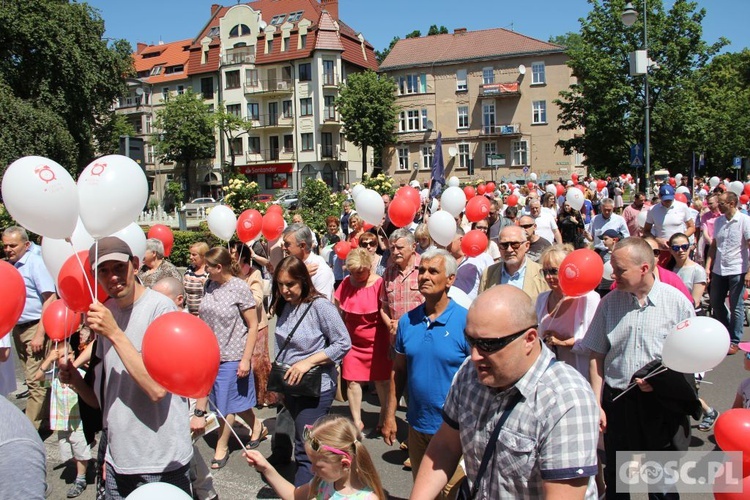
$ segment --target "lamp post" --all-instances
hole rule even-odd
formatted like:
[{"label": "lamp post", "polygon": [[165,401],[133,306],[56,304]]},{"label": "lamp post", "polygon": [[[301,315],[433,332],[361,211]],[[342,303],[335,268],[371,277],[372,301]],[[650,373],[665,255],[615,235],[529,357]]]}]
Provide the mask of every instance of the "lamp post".
[{"label": "lamp post", "polygon": [[[650,194],[650,108],[649,85],[649,76],[648,72],[651,62],[648,58],[647,12],[647,0],[643,0],[643,50],[645,53],[646,63],[646,67],[644,75],[644,92],[645,114],[644,113],[645,129],[644,160],[645,166],[645,192]],[[622,23],[629,27],[633,25],[637,19],[638,13],[634,8],[632,2],[628,2],[621,16]],[[633,64],[631,61],[631,68]]]}]

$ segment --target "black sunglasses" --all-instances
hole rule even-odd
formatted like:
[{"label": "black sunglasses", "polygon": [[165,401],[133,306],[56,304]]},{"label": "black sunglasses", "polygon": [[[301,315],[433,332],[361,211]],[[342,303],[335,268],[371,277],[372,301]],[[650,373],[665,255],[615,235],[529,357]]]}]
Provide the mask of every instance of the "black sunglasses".
[{"label": "black sunglasses", "polygon": [[512,247],[515,251],[516,250],[525,242],[499,242],[498,245],[500,248],[507,249],[508,247]]},{"label": "black sunglasses", "polygon": [[475,347],[479,350],[489,353],[494,353],[501,350],[518,338],[525,334],[529,330],[538,326],[539,325],[533,325],[520,331],[504,337],[492,339],[476,339],[465,334],[465,338],[470,347]]},{"label": "black sunglasses", "polygon": [[377,242],[375,241],[368,241],[364,242],[360,241],[360,246],[367,247],[375,247],[377,246]]},{"label": "black sunglasses", "polygon": [[558,274],[558,269],[556,268],[544,268],[541,270],[541,274],[547,276],[557,276]]},{"label": "black sunglasses", "polygon": [[519,224],[520,227],[524,229],[527,229],[532,227],[536,224],[533,223],[531,224]]},{"label": "black sunglasses", "polygon": [[671,248],[672,251],[677,252],[681,250],[683,251],[687,251],[689,249],[690,245],[688,244],[683,244],[681,245],[672,245]]}]

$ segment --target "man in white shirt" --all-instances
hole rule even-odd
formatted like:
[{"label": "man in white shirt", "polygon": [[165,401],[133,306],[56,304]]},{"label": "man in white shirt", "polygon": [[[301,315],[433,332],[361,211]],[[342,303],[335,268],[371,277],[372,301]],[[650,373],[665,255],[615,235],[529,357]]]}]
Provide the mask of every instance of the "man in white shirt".
[{"label": "man in white shirt", "polygon": [[538,199],[534,199],[529,204],[530,216],[535,219],[536,229],[536,234],[550,242],[551,244],[558,243],[562,243],[561,233],[558,228],[555,217],[551,216],[549,213],[542,211],[541,204]]},{"label": "man in white shirt", "polygon": [[614,214],[614,201],[610,198],[606,198],[602,200],[600,209],[601,213],[596,215],[592,220],[591,225],[591,235],[593,239],[594,246],[594,250],[601,255],[607,254],[608,250],[602,242],[602,236],[605,231],[612,229],[621,234],[623,238],[629,237],[630,233],[626,222],[624,218],[618,214]]},{"label": "man in white shirt", "polygon": [[643,235],[653,234],[659,244],[661,252],[658,263],[663,267],[671,257],[668,246],[668,241],[674,233],[682,233],[689,237],[695,232],[695,224],[694,219],[687,207],[684,203],[674,201],[675,191],[671,185],[665,183],[659,189],[659,196],[661,203],[655,205],[648,213],[643,231]]},{"label": "man in white shirt", "polygon": [[335,281],[332,269],[328,266],[325,260],[319,255],[312,253],[313,243],[313,237],[312,232],[309,227],[303,224],[292,224],[283,231],[282,236],[284,249],[287,254],[298,258],[304,262],[309,271],[316,290],[330,300],[332,300],[334,285]]}]

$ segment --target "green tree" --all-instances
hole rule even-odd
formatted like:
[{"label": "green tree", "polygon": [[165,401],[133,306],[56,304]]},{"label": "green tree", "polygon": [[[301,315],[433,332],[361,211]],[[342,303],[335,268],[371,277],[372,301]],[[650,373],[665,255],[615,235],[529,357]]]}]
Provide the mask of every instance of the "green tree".
[{"label": "green tree", "polygon": [[130,121],[123,115],[112,112],[107,120],[96,132],[96,138],[97,150],[101,155],[110,154],[115,154],[119,153],[119,140],[121,136],[135,136],[136,132],[134,127]]},{"label": "green tree", "polygon": [[157,110],[155,125],[162,132],[156,137],[155,146],[155,152],[165,161],[175,161],[182,167],[185,184],[186,199],[190,199],[193,193],[192,182],[195,176],[193,169],[195,161],[214,158],[215,154],[214,120],[209,107],[200,96],[189,89],[182,94],[168,97],[163,108]]},{"label": "green tree", "polygon": [[238,136],[237,132],[249,132],[252,126],[252,122],[248,119],[244,119],[240,116],[227,112],[226,107],[222,101],[214,114],[215,124],[220,133],[221,139],[227,141],[229,150],[231,175],[235,175],[235,152],[233,148],[233,139]]},{"label": "green tree", "polygon": [[[329,187],[322,179],[308,178],[299,193],[299,207],[297,211],[302,217],[304,223],[316,233],[321,234],[326,231],[325,219],[329,216],[341,217],[342,205],[345,195],[332,193]],[[290,221],[293,214],[289,212],[288,216]]]},{"label": "green tree", "polygon": [[[628,169],[630,144],[644,141],[644,76],[629,76],[628,53],[643,46],[643,16],[631,27],[625,27],[620,19],[626,0],[588,0],[592,7],[587,17],[581,20],[580,42],[576,37],[567,37],[568,46],[569,64],[577,81],[554,102],[560,107],[561,130],[583,132],[568,140],[558,141],[568,155],[576,150],[586,156],[585,165],[595,169],[618,173]],[[696,1],[676,0],[668,11],[664,10],[661,0],[649,0],[648,7],[649,57],[659,66],[650,69],[651,151],[652,170],[659,168],[684,168],[699,127],[686,127],[680,115],[690,112],[689,88],[693,72],[701,67],[728,42],[723,39],[711,46],[702,41],[702,25],[705,9],[698,10]]]},{"label": "green tree", "polygon": [[[40,139],[48,144],[33,151],[38,154],[46,148],[47,153],[56,151],[62,155],[52,158],[62,162],[73,172],[89,163],[95,155],[94,133],[107,122],[112,102],[125,91],[125,78],[133,72],[132,50],[128,42],[119,39],[109,46],[104,38],[105,26],[97,11],[87,4],[60,0],[42,0],[31,2],[20,0],[4,1],[0,10],[0,81],[6,84],[12,97],[20,101],[9,106],[23,113],[27,122],[36,122],[35,129],[51,125],[55,136],[52,140]],[[10,142],[5,143],[2,161],[27,154],[28,131],[17,125],[5,133]],[[71,139],[75,147],[75,153],[71,159],[68,145]],[[4,93],[3,98],[8,105],[11,99]]]},{"label": "green tree", "polygon": [[447,28],[443,25],[441,25],[438,29],[438,26],[434,24],[430,26],[430,27],[427,35],[430,36],[440,34],[448,34],[449,32]]},{"label": "green tree", "polygon": [[397,124],[396,87],[392,79],[385,77],[380,77],[374,72],[369,70],[365,72],[350,74],[347,80],[335,102],[344,123],[344,132],[346,139],[362,149],[363,174],[367,169],[367,151],[370,146],[379,151],[394,141],[394,131]]},{"label": "green tree", "polygon": [[[395,35],[387,48],[382,51],[375,51],[378,64],[381,64],[385,60],[392,49],[401,38]],[[436,25],[432,25],[429,30],[428,35],[445,34],[449,33],[448,29],[442,25],[438,28]],[[422,36],[420,30],[414,30],[405,36],[405,38],[418,38]]]}]

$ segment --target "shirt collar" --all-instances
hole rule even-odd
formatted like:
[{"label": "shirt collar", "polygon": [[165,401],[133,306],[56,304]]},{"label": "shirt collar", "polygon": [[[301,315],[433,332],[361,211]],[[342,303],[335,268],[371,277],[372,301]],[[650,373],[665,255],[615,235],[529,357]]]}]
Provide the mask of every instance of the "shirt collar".
[{"label": "shirt collar", "polygon": [[524,256],[524,259],[522,264],[517,271],[513,274],[508,273],[505,267],[504,262],[501,268],[502,270],[502,274],[512,279],[513,278],[519,277],[521,274],[525,272],[525,271],[527,260],[526,256]]},{"label": "shirt collar", "polygon": [[[540,379],[547,369],[552,358],[552,352],[539,339],[538,341],[541,345],[541,350],[539,355],[532,365],[522,377],[512,386],[517,389],[527,400],[531,398],[538,384]],[[506,393],[511,392],[506,389]]]},{"label": "shirt collar", "polygon": [[421,307],[425,318],[429,325],[437,324],[438,325],[446,325],[449,321],[456,308],[456,304],[453,300],[449,298],[448,304],[443,312],[437,317],[433,320],[429,320],[428,316],[425,309],[425,304],[423,303],[418,307]]},{"label": "shirt collar", "polygon": [[14,266],[18,268],[26,264],[32,253],[33,249],[31,246],[30,246],[21,258],[17,260]]}]

